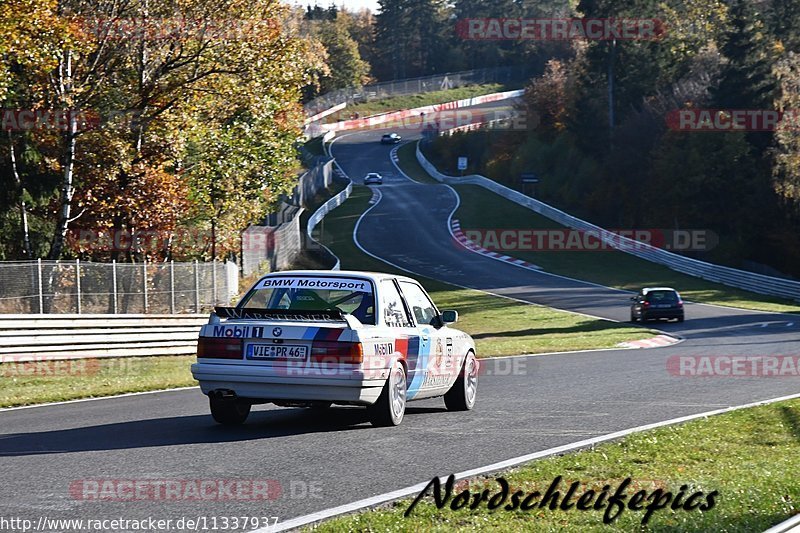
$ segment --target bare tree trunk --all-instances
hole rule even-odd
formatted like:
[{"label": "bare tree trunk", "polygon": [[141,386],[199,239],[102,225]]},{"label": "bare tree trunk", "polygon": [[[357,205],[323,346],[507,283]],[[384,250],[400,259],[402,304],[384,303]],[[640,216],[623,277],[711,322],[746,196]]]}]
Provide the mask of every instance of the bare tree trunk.
[{"label": "bare tree trunk", "polygon": [[[72,201],[74,193],[73,181],[74,171],[74,163],[76,147],[77,121],[71,106],[67,105],[67,110],[69,118],[68,125],[68,130],[65,136],[65,148],[63,174],[60,201],[61,210],[54,234],[50,251],[48,255],[49,259],[59,259],[62,253],[67,232],[69,227]],[[69,104],[71,100],[72,81],[71,52],[67,51],[63,62],[59,69],[61,98],[62,102]]]},{"label": "bare tree trunk", "polygon": [[21,224],[23,235],[23,248],[27,259],[32,259],[32,252],[31,248],[26,204],[25,199],[26,190],[22,183],[18,170],[12,134],[10,129],[8,133],[9,141],[9,147],[12,172],[15,183],[20,193]]}]

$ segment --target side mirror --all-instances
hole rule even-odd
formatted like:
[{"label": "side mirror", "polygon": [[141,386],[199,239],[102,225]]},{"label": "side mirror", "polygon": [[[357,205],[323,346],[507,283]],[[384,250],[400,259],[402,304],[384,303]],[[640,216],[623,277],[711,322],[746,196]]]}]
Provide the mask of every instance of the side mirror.
[{"label": "side mirror", "polygon": [[454,310],[443,310],[441,313],[441,318],[443,323],[448,324],[457,322],[458,318],[458,312]]},{"label": "side mirror", "polygon": [[631,297],[630,298],[631,301],[636,301],[637,299],[637,297],[635,296],[633,296]]}]

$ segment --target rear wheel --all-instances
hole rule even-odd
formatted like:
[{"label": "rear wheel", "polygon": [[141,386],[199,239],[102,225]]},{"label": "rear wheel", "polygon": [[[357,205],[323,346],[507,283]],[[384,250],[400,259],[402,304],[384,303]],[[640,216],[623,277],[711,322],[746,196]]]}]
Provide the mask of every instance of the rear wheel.
[{"label": "rear wheel", "polygon": [[630,316],[630,322],[633,323],[637,323],[638,321],[638,320],[633,311],[631,311]]},{"label": "rear wheel", "polygon": [[210,408],[213,419],[218,423],[229,426],[238,425],[244,423],[250,413],[251,407],[250,403],[238,400],[209,398],[210,404]]},{"label": "rear wheel", "polygon": [[680,322],[684,322],[684,316],[680,316],[677,318],[677,322],[682,323]]},{"label": "rear wheel", "polygon": [[375,426],[397,426],[403,421],[406,405],[406,376],[404,368],[400,362],[395,362],[391,370],[386,383],[377,402],[367,408],[371,423]]},{"label": "rear wheel", "polygon": [[474,406],[476,398],[477,389],[478,365],[473,353],[469,352],[464,362],[460,375],[451,388],[444,396],[445,405],[449,411],[462,411],[471,410]]}]

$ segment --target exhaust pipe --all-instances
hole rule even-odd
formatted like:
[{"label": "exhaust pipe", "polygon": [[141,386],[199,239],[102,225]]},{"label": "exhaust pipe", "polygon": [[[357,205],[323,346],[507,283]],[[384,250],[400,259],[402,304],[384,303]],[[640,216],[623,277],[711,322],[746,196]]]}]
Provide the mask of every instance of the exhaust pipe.
[{"label": "exhaust pipe", "polygon": [[218,400],[237,400],[237,395],[234,390],[224,389],[214,389],[208,393],[208,397]]}]

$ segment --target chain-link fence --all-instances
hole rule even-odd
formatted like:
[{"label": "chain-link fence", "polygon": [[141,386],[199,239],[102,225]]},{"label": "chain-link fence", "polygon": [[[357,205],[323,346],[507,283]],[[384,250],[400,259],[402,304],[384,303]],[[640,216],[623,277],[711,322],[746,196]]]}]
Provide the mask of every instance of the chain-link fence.
[{"label": "chain-link fence", "polygon": [[0,314],[50,313],[194,313],[206,311],[215,305],[227,305],[238,294],[238,267],[232,263],[169,262],[161,263],[98,263],[75,260],[67,261],[37,261],[0,262]]},{"label": "chain-link fence", "polygon": [[383,82],[367,86],[341,89],[324,94],[312,100],[305,105],[305,110],[308,115],[313,115],[345,101],[348,105],[390,97],[439,91],[470,85],[478,85],[490,83],[501,83],[505,84],[524,83],[533,71],[531,66],[504,66],[448,73],[431,76]]}]

